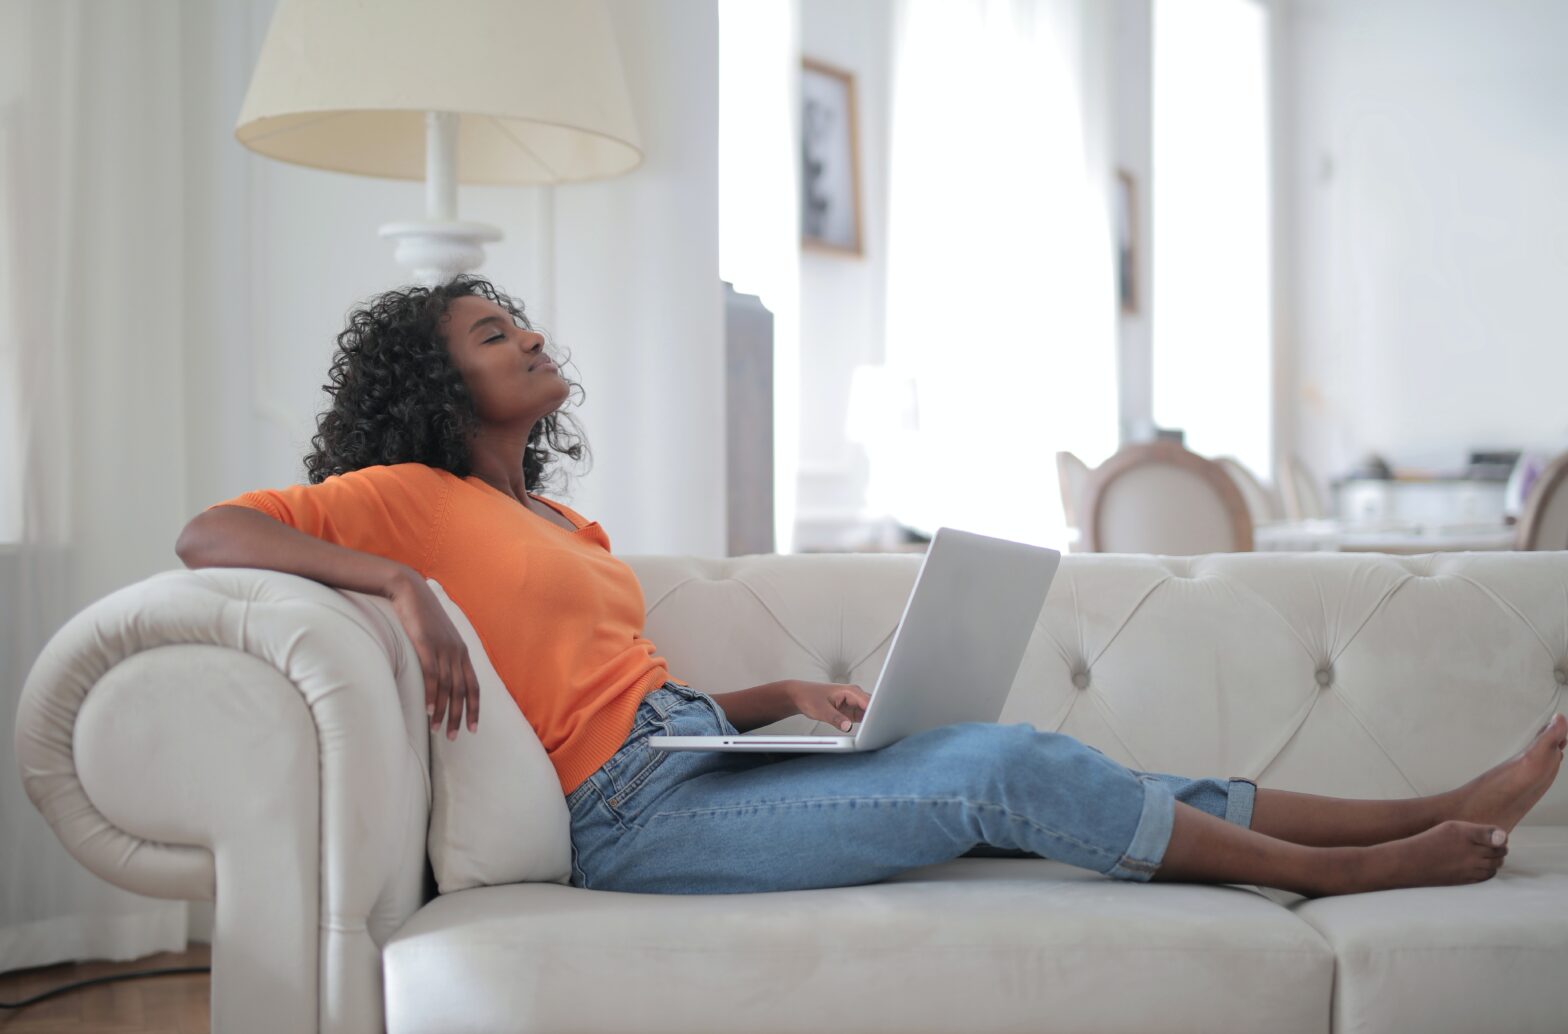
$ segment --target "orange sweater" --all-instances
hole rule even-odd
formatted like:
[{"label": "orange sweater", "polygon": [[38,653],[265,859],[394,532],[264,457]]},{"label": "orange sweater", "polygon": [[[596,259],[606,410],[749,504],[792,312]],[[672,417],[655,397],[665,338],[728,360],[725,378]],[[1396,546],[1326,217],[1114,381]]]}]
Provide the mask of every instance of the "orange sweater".
[{"label": "orange sweater", "polygon": [[641,637],[646,604],[633,570],[611,555],[607,533],[562,504],[532,496],[567,517],[578,530],[567,531],[475,476],[464,478],[421,463],[368,467],[326,479],[318,484],[249,492],[220,504],[252,507],[318,539],[396,560],[439,582],[472,623],[492,664],[546,749],[567,795],[602,765],[624,744],[641,699],[671,678],[653,643]]}]

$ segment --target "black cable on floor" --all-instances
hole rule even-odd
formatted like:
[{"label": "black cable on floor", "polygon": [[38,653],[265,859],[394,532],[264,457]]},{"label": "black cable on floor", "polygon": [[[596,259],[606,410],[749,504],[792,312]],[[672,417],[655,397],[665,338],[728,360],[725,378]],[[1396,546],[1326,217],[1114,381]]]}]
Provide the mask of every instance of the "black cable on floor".
[{"label": "black cable on floor", "polygon": [[175,968],[130,972],[110,975],[90,979],[62,986],[16,1003],[0,1002],[0,1008],[11,1009],[20,1008],[74,989],[120,980],[169,974],[211,973],[211,966]]}]

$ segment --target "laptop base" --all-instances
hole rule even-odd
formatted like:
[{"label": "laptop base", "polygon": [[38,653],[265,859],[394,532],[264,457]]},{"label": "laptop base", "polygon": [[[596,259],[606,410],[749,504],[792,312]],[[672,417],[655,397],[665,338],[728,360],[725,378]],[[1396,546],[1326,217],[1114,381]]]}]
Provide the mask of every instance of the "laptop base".
[{"label": "laptop base", "polygon": [[769,736],[740,735],[736,736],[650,736],[648,746],[654,749],[677,751],[753,751],[776,752],[855,752],[855,736]]}]

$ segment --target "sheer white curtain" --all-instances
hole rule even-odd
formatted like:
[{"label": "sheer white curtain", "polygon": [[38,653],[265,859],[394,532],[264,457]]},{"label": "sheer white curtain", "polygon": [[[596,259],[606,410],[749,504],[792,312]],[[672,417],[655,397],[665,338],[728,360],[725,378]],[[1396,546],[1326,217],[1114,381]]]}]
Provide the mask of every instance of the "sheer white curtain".
[{"label": "sheer white curtain", "polygon": [[119,4],[57,0],[9,0],[0,6],[0,468],[0,785],[0,971],[79,958],[127,958],[186,947],[188,905],[131,895],[96,878],[66,853],[22,789],[13,743],[16,706],[26,674],[46,641],[71,616],[102,594],[178,564],[172,543],[186,517],[185,474],[182,140],[179,0]]},{"label": "sheer white curtain", "polygon": [[887,473],[898,519],[924,531],[946,525],[1065,550],[1067,531],[1056,481],[1054,452],[1067,448],[1093,466],[1117,449],[1115,307],[1106,146],[1107,6],[1090,0],[902,0],[896,19],[889,196],[887,365],[916,378],[920,431]]}]

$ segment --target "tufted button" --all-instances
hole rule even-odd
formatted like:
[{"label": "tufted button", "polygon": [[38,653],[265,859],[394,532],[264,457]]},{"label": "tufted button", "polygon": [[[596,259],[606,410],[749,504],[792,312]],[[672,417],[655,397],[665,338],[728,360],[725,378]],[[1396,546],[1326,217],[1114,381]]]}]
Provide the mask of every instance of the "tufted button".
[{"label": "tufted button", "polygon": [[1559,668],[1554,671],[1556,681],[1560,684],[1568,684],[1568,672],[1561,668]]},{"label": "tufted button", "polygon": [[1072,678],[1072,682],[1074,686],[1080,689],[1086,688],[1089,685],[1090,679],[1088,672],[1081,671],[1073,674]]},{"label": "tufted button", "polygon": [[1316,680],[1319,685],[1326,688],[1332,680],[1332,672],[1328,669],[1318,669],[1315,675]]}]

